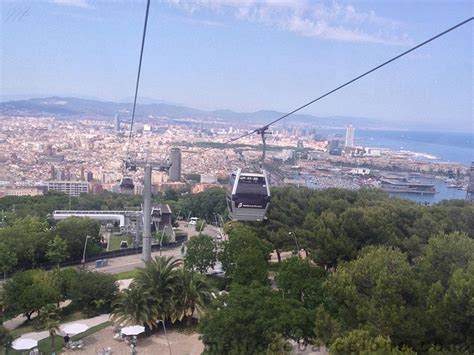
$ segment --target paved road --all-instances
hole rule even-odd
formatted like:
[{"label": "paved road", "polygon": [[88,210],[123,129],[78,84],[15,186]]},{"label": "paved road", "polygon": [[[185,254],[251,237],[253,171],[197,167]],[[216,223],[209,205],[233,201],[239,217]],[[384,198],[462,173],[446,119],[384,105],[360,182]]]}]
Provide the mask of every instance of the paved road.
[{"label": "paved road", "polygon": [[[114,274],[135,269],[135,268],[143,266],[142,255],[139,254],[132,255],[108,259],[108,266],[100,268],[95,268],[95,262],[87,263],[86,266],[89,270],[95,270]],[[198,234],[193,225],[185,225],[183,222],[178,228],[189,234],[188,235],[188,239]],[[177,248],[163,250],[161,255],[166,256],[172,256],[176,258],[181,257],[181,247],[175,247]],[[209,225],[204,228],[203,233],[215,237],[220,233],[219,229],[213,226]],[[152,252],[152,257],[160,256],[160,252]]]}]

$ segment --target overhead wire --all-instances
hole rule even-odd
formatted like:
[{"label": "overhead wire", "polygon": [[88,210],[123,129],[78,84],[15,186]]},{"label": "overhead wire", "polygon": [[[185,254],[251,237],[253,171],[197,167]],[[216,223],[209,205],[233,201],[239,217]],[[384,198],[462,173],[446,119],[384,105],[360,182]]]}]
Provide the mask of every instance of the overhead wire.
[{"label": "overhead wire", "polygon": [[130,158],[129,157],[129,151],[132,138],[133,128],[135,117],[136,108],[138,92],[141,73],[142,62],[144,50],[147,28],[149,13],[150,4],[151,0],[147,0],[147,3],[145,15],[143,30],[140,53],[138,69],[135,89],[133,105],[132,114],[128,139],[126,153],[126,159]]},{"label": "overhead wire", "polygon": [[[324,98],[357,81],[368,75],[389,64],[414,51],[441,37],[473,20],[474,20],[474,16],[467,19],[443,31],[428,39],[405,51],[367,71],[335,88],[308,102],[270,122],[261,127],[248,132],[237,137],[232,138],[224,142],[223,144],[231,143],[251,135],[255,133],[259,133],[268,129],[272,125],[288,117]],[[209,148],[202,151],[205,152],[213,148]]]}]

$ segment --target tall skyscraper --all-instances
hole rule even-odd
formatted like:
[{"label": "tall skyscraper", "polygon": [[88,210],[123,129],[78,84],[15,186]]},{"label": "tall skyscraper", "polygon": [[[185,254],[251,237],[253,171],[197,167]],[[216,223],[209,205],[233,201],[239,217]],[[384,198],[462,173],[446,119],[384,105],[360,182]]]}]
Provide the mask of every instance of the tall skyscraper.
[{"label": "tall skyscraper", "polygon": [[174,147],[172,147],[170,153],[170,161],[172,165],[171,166],[169,172],[169,181],[180,181],[181,177],[181,152],[180,148]]},{"label": "tall skyscraper", "polygon": [[469,202],[474,202],[474,162],[471,163],[471,164],[469,176],[469,181],[467,189],[466,200],[471,201]]},{"label": "tall skyscraper", "polygon": [[120,133],[120,119],[118,114],[116,114],[115,117],[115,133],[118,134]]},{"label": "tall skyscraper", "polygon": [[355,129],[352,125],[348,125],[346,130],[345,147],[354,147],[354,133]]}]

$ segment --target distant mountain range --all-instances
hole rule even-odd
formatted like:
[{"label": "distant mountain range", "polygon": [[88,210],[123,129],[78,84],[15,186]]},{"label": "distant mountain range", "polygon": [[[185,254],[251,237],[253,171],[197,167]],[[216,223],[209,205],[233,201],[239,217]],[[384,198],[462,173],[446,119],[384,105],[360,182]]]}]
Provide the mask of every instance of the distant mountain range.
[{"label": "distant mountain range", "polygon": [[[102,101],[69,97],[48,97],[46,98],[35,98],[24,100],[0,102],[0,114],[18,116],[52,116],[66,118],[74,118],[87,116],[97,118],[113,118],[116,113],[126,118],[131,115],[132,103]],[[137,119],[150,116],[159,117],[167,117],[171,119],[187,119],[207,121],[220,121],[237,124],[264,124],[280,117],[286,113],[268,110],[246,113],[235,112],[230,110],[205,111],[184,106],[161,103],[139,103],[136,112]],[[331,117],[320,117],[302,114],[296,114],[285,120],[294,123],[307,125],[341,127],[352,124],[358,127],[375,128],[388,128],[387,123],[368,118],[335,116]]]}]

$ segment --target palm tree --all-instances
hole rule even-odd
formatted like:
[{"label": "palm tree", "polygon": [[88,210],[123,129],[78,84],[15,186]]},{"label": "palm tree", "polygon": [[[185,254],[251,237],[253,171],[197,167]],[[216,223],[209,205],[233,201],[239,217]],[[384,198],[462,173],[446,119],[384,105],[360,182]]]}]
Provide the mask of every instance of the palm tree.
[{"label": "palm tree", "polygon": [[60,317],[59,308],[54,304],[49,304],[41,309],[40,314],[40,321],[43,327],[48,330],[49,334],[51,338],[51,346],[52,351],[55,351],[55,337],[59,329],[59,325]]},{"label": "palm tree", "polygon": [[190,325],[192,321],[192,317],[195,311],[200,315],[204,314],[206,305],[212,300],[212,294],[213,290],[208,283],[206,279],[203,275],[191,272],[181,269],[179,272],[180,279],[179,290],[175,295],[174,299],[175,303],[175,311],[172,317],[171,321],[186,319],[186,323]]},{"label": "palm tree", "polygon": [[132,284],[129,289],[123,290],[114,304],[113,307],[111,320],[115,323],[126,325],[133,325],[140,324],[147,325],[152,329],[156,324],[156,316],[155,311],[152,305],[153,301],[152,297],[140,287],[133,283]]},{"label": "palm tree", "polygon": [[174,306],[173,297],[177,290],[179,283],[179,279],[178,268],[181,264],[181,260],[170,257],[157,257],[146,263],[145,268],[141,268],[135,280],[136,285],[145,292],[147,292],[153,300],[153,302],[150,307],[157,318],[155,319],[169,319],[175,311],[174,310]]}]

